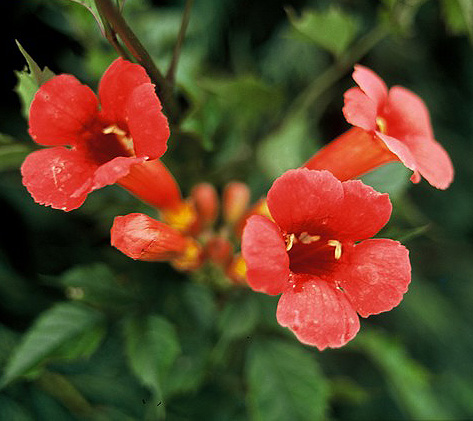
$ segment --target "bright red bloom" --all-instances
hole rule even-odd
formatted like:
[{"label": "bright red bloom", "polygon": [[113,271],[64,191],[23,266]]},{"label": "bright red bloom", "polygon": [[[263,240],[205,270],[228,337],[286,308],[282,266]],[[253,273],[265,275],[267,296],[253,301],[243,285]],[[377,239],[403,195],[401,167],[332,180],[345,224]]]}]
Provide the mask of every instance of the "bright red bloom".
[{"label": "bright red bloom", "polygon": [[303,343],[315,346],[321,350],[327,347],[341,347],[353,338],[359,330],[358,314],[363,317],[389,310],[398,305],[410,282],[410,265],[407,249],[398,242],[387,239],[371,239],[389,220],[392,208],[387,194],[381,194],[357,180],[341,182],[327,171],[316,171],[305,169],[289,170],[275,181],[267,196],[268,207],[275,222],[258,215],[250,217],[243,232],[242,253],[246,263],[248,283],[253,290],[273,295],[282,294],[278,304],[277,317],[279,323],[290,328]]},{"label": "bright red bloom", "polygon": [[113,62],[104,74],[99,85],[99,101],[90,88],[82,84],[74,77],[66,74],[57,76],[42,85],[36,94],[30,108],[29,133],[37,144],[54,147],[34,152],[28,156],[22,166],[23,183],[36,201],[42,204],[68,211],[80,207],[89,192],[116,182],[130,172],[131,167],[147,160],[159,158],[166,151],[169,134],[168,122],[161,110],[161,105],[150,79],[142,67],[119,58]]},{"label": "bright red bloom", "polygon": [[[440,189],[445,189],[452,183],[454,171],[451,161],[447,153],[443,148],[434,138],[433,132],[428,111],[423,101],[414,93],[400,86],[395,86],[388,90],[384,82],[376,73],[361,65],[356,65],[353,77],[359,87],[349,89],[344,95],[345,101],[343,112],[347,121],[351,124],[375,135],[378,140],[407,167],[414,171],[411,180],[419,183],[421,174],[431,185]],[[376,138],[371,145],[376,145]]]}]

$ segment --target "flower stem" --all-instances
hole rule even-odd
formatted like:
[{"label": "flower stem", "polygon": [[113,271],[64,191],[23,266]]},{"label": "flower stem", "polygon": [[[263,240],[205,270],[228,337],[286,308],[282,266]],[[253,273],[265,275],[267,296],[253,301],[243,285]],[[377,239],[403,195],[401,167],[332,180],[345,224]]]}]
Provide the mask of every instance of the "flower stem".
[{"label": "flower stem", "polygon": [[133,32],[111,0],[95,0],[96,5],[101,15],[110,26],[114,33],[118,35],[136,61],[145,68],[148,74],[156,87],[167,116],[171,122],[175,122],[178,117],[178,108],[177,103],[174,97],[172,88],[160,71],[155,65],[151,57],[148,52]]},{"label": "flower stem", "polygon": [[166,79],[171,86],[173,86],[178,62],[182,45],[184,40],[190,17],[191,10],[194,0],[187,0],[183,14],[181,25],[175,47],[173,53],[172,59],[166,75]]}]

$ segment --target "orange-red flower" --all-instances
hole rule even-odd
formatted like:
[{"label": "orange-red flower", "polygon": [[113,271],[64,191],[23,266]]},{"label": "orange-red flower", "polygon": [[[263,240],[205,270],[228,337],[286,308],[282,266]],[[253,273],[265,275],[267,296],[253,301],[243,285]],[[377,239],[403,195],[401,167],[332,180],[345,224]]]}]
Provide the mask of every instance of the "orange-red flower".
[{"label": "orange-red flower", "polygon": [[82,84],[74,76],[63,74],[53,78],[41,86],[31,104],[29,120],[29,132],[36,143],[52,147],[34,152],[27,157],[21,168],[24,184],[35,200],[41,204],[68,211],[80,207],[90,192],[116,182],[129,173],[132,167],[149,159],[159,158],[166,150],[169,133],[168,121],[161,111],[161,103],[148,76],[142,67],[119,58],[113,62],[104,74],[99,85],[99,101],[90,88]]},{"label": "orange-red flower", "polygon": [[400,161],[407,167],[414,171],[411,181],[418,183],[422,175],[431,185],[440,189],[445,189],[451,184],[454,174],[453,166],[447,153],[434,138],[428,110],[422,100],[414,93],[400,86],[395,86],[388,90],[382,79],[371,70],[361,65],[356,65],[353,77],[359,87],[350,88],[345,94],[345,104],[343,110],[346,120],[355,127],[338,137],[313,156],[304,166],[310,169],[328,169],[340,180],[356,178],[379,166],[392,161]]},{"label": "orange-red flower", "polygon": [[327,171],[316,171],[305,169],[289,170],[275,181],[267,196],[268,207],[275,222],[263,216],[257,215],[250,217],[244,229],[242,241],[242,253],[246,263],[248,284],[254,290],[273,295],[282,294],[278,304],[277,319],[281,325],[289,327],[301,342],[323,349],[327,347],[341,347],[353,338],[359,330],[358,314],[363,317],[389,310],[399,304],[410,282],[410,264],[407,249],[398,242],[387,239],[371,239],[389,220],[392,208],[387,194],[381,194],[357,180],[341,182]]}]

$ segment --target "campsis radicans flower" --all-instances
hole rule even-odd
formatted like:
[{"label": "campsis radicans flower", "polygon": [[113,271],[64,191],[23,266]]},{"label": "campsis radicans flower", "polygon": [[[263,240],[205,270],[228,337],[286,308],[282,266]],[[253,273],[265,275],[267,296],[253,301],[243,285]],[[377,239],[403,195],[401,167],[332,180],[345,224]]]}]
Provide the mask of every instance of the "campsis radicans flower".
[{"label": "campsis radicans flower", "polygon": [[[169,134],[168,122],[161,110],[161,103],[150,80],[143,67],[118,58],[108,68],[100,81],[98,99],[89,87],[80,83],[74,76],[65,74],[54,77],[40,87],[31,104],[29,119],[29,133],[35,142],[51,148],[35,151],[28,156],[21,167],[23,182],[36,202],[67,211],[78,208],[90,192],[118,181],[129,174],[133,167],[146,161],[159,158],[166,151]],[[133,185],[128,181],[126,188],[132,189]]]},{"label": "campsis radicans flower", "polygon": [[278,302],[277,317],[278,323],[292,330],[302,343],[315,346],[320,349],[341,347],[355,336],[360,328],[358,314],[363,317],[390,310],[400,303],[410,281],[410,264],[407,249],[398,242],[388,239],[371,239],[389,220],[392,208],[388,195],[379,193],[357,180],[341,182],[329,172],[304,169],[289,170],[276,180],[268,193],[267,202],[273,221],[261,215],[250,216],[244,229],[242,241],[242,254],[246,264],[247,282],[253,290],[272,295],[282,294]]},{"label": "campsis radicans flower", "polygon": [[381,78],[371,70],[361,65],[356,65],[352,76],[359,87],[350,88],[344,95],[345,104],[343,110],[346,120],[355,127],[338,137],[311,158],[304,166],[310,169],[328,169],[341,181],[355,178],[383,164],[394,161],[399,161],[414,172],[410,181],[419,182],[422,176],[433,186],[440,189],[445,189],[451,184],[454,174],[453,165],[446,151],[434,138],[429,113],[422,99],[409,90],[396,85],[389,90]]}]

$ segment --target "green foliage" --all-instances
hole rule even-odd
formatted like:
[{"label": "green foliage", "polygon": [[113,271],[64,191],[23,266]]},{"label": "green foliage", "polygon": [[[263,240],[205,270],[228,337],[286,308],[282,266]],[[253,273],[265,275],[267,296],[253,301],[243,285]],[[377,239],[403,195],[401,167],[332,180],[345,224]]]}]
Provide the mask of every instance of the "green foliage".
[{"label": "green foliage", "polygon": [[319,46],[329,51],[336,56],[341,55],[350,45],[355,38],[359,29],[357,21],[352,15],[344,12],[336,7],[331,7],[326,10],[321,11],[305,9],[300,17],[291,9],[287,9],[287,13],[290,21],[296,33]]},{"label": "green foliage", "polygon": [[[84,306],[71,303],[60,303],[43,313],[34,323],[10,357],[1,380],[3,386],[37,368],[50,357],[63,357],[74,358],[82,354],[89,355],[94,351],[100,341],[100,331],[90,332],[90,330],[98,327],[103,321],[100,313]],[[85,340],[83,334],[88,334]]]},{"label": "green foliage", "polygon": [[470,42],[473,42],[473,2],[466,0],[442,0],[442,9],[445,21],[448,29],[452,34],[459,35],[468,35]]},{"label": "green foliage", "polygon": [[19,143],[16,139],[8,135],[0,133],[0,171],[3,171],[13,169],[17,169],[21,164],[27,155],[31,151],[28,147]]},{"label": "green foliage", "polygon": [[248,350],[246,366],[246,374],[249,387],[247,400],[248,399],[251,418],[255,420],[281,420],[285,419],[298,420],[308,420],[324,419],[327,405],[328,390],[326,382],[313,355],[296,344],[291,344],[278,340],[260,340],[252,343]]},{"label": "green foliage", "polygon": [[21,72],[15,72],[18,81],[15,90],[20,98],[22,103],[22,112],[24,117],[28,119],[30,104],[36,92],[41,85],[53,77],[54,77],[54,73],[46,67],[42,70],[32,58],[25,50],[17,40],[16,42],[18,47],[27,62],[27,67]]}]

